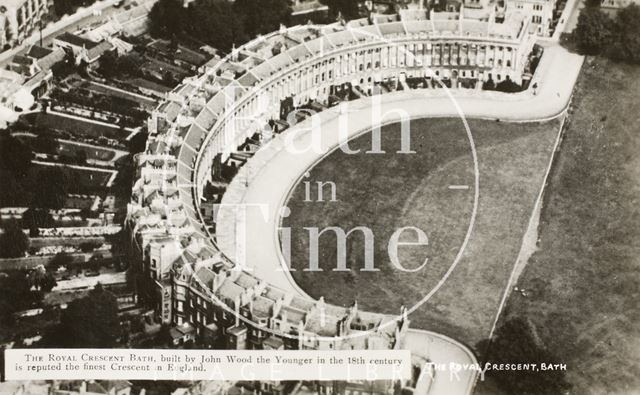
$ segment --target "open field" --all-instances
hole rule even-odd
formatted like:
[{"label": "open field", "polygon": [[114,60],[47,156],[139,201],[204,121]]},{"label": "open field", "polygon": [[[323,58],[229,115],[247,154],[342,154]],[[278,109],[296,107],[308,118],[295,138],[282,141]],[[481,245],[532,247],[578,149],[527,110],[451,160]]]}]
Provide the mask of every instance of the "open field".
[{"label": "open field", "polygon": [[[282,225],[292,229],[292,274],[304,290],[314,297],[324,296],[327,301],[342,305],[350,304],[357,299],[359,308],[397,314],[402,305],[410,307],[433,288],[452,263],[461,245],[470,220],[473,197],[473,162],[463,126],[459,119],[424,119],[412,122],[412,148],[418,153],[405,155],[395,154],[399,144],[399,126],[394,124],[383,129],[382,146],[387,154],[362,154],[350,155],[337,151],[318,164],[303,181],[334,181],[337,188],[337,202],[305,202],[305,188],[303,183],[296,187],[288,204],[293,213]],[[411,315],[414,326],[443,333],[473,346],[488,335],[514,263],[547,167],[560,122],[509,124],[490,121],[469,121],[478,152],[480,175],[479,206],[474,230],[462,258],[446,282],[430,300]],[[360,225],[370,228],[375,237],[375,266],[380,272],[362,272],[364,239],[356,231],[346,246],[349,271],[332,271],[336,266],[336,237],[323,234],[319,244],[321,272],[301,271],[309,265],[309,236],[304,228],[336,226],[348,231]],[[403,266],[414,269],[428,258],[428,265],[416,273],[401,272],[391,265],[387,252],[387,241],[396,228],[415,225],[429,236],[429,246],[400,247],[398,256]],[[352,149],[370,150],[370,135],[366,134],[349,143]],[[401,240],[416,241],[415,235],[408,232]],[[470,185],[469,189],[450,189],[449,185]],[[330,197],[330,187],[324,187],[325,200]],[[312,197],[318,193],[314,187]]]},{"label": "open field", "polygon": [[[506,318],[513,316],[528,317],[536,327],[542,340],[568,367],[567,375],[575,394],[631,394],[640,391],[640,248],[637,238],[640,233],[640,158],[640,136],[638,126],[640,79],[640,67],[616,64],[601,59],[585,63],[576,90],[571,121],[550,179],[541,218],[539,249],[531,258],[517,285],[526,290],[527,296],[516,294],[508,301]],[[495,394],[490,383],[479,385],[478,393]]]}]

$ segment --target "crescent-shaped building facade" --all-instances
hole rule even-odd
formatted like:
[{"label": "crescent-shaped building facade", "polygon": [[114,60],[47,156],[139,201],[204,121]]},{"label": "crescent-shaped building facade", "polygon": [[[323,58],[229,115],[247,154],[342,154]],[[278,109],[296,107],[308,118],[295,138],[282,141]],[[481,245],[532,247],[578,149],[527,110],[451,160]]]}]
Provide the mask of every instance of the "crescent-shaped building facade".
[{"label": "crescent-shaped building facade", "polygon": [[173,326],[176,341],[192,340],[204,346],[267,349],[289,348],[312,349],[402,349],[410,321],[403,310],[396,316],[360,311],[356,305],[345,308],[286,292],[239,268],[216,247],[216,207],[224,191],[220,170],[241,166],[259,146],[287,128],[304,114],[294,110],[322,111],[343,100],[416,87],[441,90],[443,86],[465,89],[480,89],[484,81],[509,79],[518,84],[525,79],[535,40],[525,15],[514,14],[506,21],[464,19],[461,13],[428,13],[422,10],[407,10],[398,15],[386,15],[323,26],[296,26],[261,36],[204,66],[199,75],[184,80],[152,114],[148,122],[149,137],[146,150],[137,156],[137,176],[128,210],[128,224],[132,234],[132,258],[136,263],[140,296],[154,305],[162,321]]}]

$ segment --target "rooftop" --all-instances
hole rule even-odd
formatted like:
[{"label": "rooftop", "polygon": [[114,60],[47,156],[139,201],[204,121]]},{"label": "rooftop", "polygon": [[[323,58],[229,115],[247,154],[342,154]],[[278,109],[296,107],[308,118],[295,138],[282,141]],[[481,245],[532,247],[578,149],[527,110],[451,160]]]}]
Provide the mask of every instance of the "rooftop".
[{"label": "rooftop", "polygon": [[52,53],[54,51],[53,50],[36,45],[32,45],[29,49],[26,56],[38,59],[42,58]]},{"label": "rooftop", "polygon": [[68,32],[65,32],[60,35],[55,37],[55,39],[65,42],[75,46],[81,47],[85,47],[86,49],[90,49],[98,45],[99,43],[86,39]]}]

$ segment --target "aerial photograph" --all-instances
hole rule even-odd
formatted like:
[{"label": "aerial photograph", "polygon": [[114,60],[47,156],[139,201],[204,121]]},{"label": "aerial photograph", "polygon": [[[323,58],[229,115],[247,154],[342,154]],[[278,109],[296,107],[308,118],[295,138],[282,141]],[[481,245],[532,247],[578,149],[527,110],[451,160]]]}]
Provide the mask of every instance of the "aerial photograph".
[{"label": "aerial photograph", "polygon": [[[639,395],[640,387],[640,0],[0,0],[0,395],[199,395]],[[324,379],[321,371],[291,381],[274,373],[265,380],[244,372],[224,377],[196,373],[216,371],[221,350],[248,357],[267,351],[280,357],[299,351],[340,355],[358,352],[406,353],[407,373],[396,378],[352,377],[348,365],[340,379]],[[206,354],[148,379],[139,363],[165,363],[135,353],[147,349]],[[18,350],[48,354],[48,367],[14,378],[23,365],[13,357]],[[96,349],[128,352],[129,361],[105,362]],[[64,361],[78,362],[80,373],[70,375]]]}]

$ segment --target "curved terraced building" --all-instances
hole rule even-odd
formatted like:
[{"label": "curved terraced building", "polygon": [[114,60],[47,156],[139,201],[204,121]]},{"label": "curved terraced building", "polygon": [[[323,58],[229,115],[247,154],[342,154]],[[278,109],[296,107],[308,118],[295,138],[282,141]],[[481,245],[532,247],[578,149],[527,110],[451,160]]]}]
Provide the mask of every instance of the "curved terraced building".
[{"label": "curved terraced building", "polygon": [[[387,15],[324,26],[302,26],[284,28],[234,49],[230,56],[207,63],[199,75],[183,81],[153,113],[148,123],[149,137],[146,151],[137,157],[138,171],[129,208],[129,221],[138,268],[143,281],[139,283],[141,296],[154,304],[162,321],[173,326],[172,334],[176,344],[190,340],[204,346],[243,349],[274,349],[285,348],[318,349],[403,349],[410,322],[402,310],[395,316],[361,311],[355,304],[347,309],[286,292],[247,272],[236,269],[233,261],[225,256],[216,245],[216,203],[220,202],[225,186],[220,180],[244,163],[260,145],[286,130],[302,114],[290,115],[297,109],[321,111],[344,100],[410,88],[439,89],[443,86],[468,89],[481,89],[482,82],[490,79],[497,82],[508,78],[519,84],[526,77],[527,63],[535,41],[526,16],[515,14],[505,21],[465,19],[454,13],[429,14],[421,10],[410,10],[398,15]],[[429,356],[416,356],[415,364],[422,369]]]}]

